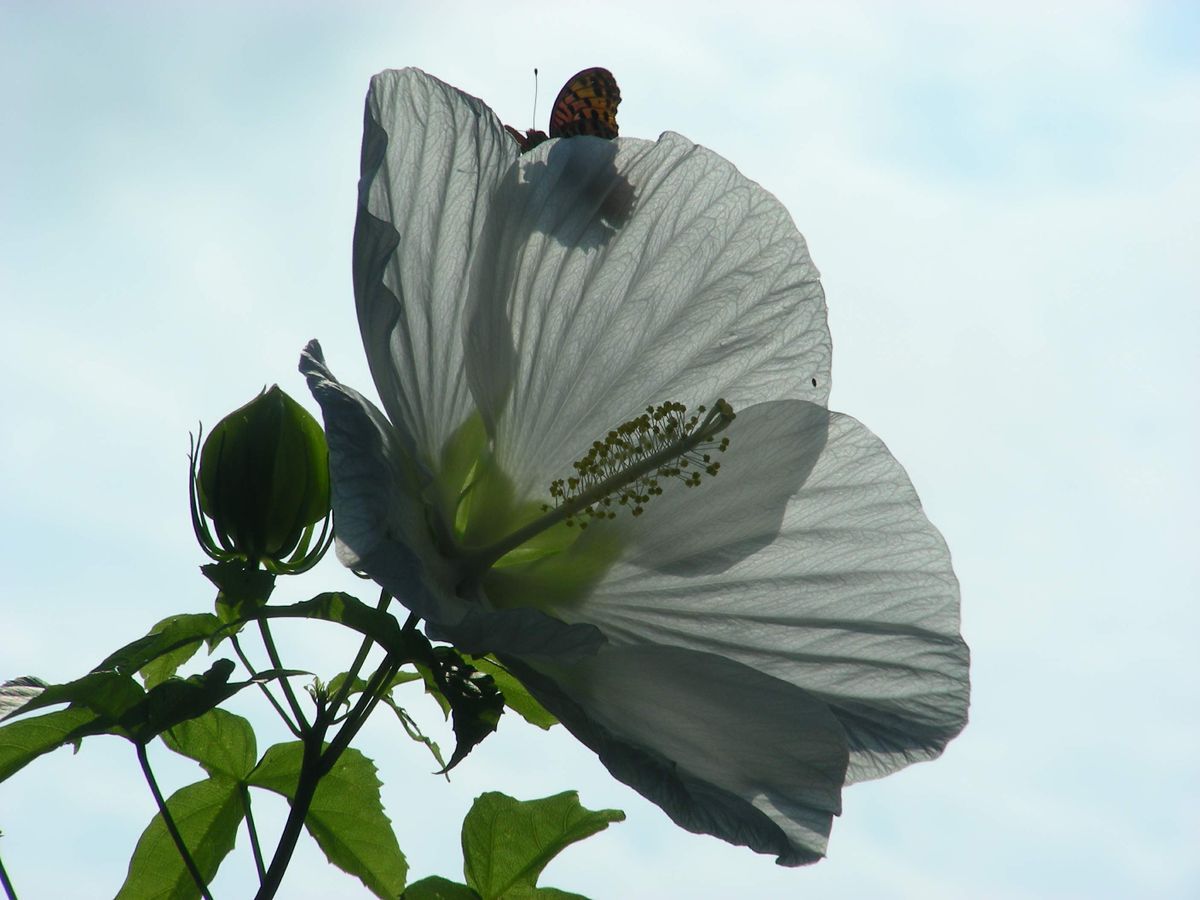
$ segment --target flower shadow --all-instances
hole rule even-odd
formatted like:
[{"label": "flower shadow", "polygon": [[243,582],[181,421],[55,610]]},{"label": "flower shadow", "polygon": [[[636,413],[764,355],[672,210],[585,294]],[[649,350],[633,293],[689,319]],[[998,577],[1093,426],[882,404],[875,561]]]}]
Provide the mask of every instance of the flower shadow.
[{"label": "flower shadow", "polygon": [[618,148],[613,141],[583,136],[549,142],[511,166],[490,208],[473,268],[464,326],[467,377],[489,429],[495,425],[490,416],[505,406],[518,365],[514,343],[514,307],[526,307],[530,291],[550,291],[564,303],[576,303],[581,281],[593,276],[611,242],[635,211],[636,187],[616,167]]},{"label": "flower shadow", "polygon": [[501,206],[512,204],[511,208],[524,209],[534,214],[524,221],[531,234],[538,231],[568,250],[592,251],[607,243],[627,220],[634,208],[635,188],[616,168],[617,145],[611,141],[583,136],[553,142],[541,159],[534,153],[525,165],[512,168],[513,179],[505,188],[508,194]]}]

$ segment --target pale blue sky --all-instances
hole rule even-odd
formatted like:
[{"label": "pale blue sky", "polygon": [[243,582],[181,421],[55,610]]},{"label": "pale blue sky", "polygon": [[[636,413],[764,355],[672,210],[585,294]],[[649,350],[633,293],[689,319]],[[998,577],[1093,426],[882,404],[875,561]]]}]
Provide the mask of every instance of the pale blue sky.
[{"label": "pale blue sky", "polygon": [[[459,873],[457,826],[473,795],[490,788],[529,798],[578,787],[585,805],[625,808],[630,820],[570,850],[547,871],[546,884],[604,897],[1186,898],[1200,894],[1200,679],[1194,657],[1200,622],[1200,475],[1200,354],[1200,18],[1194,4],[709,4],[441,4],[152,4],[6,3],[0,11],[0,318],[7,341],[0,368],[6,388],[0,438],[0,674],[70,679],[166,614],[210,604],[186,515],[186,437],[275,381],[313,409],[294,366],[303,343],[318,336],[337,375],[369,390],[350,297],[349,258],[363,98],[371,73],[412,64],[487,100],[508,123],[529,126],[532,66],[542,69],[539,126],[561,81],[588,64],[612,68],[622,86],[621,133],[652,138],[671,128],[724,154],[788,206],[824,276],[834,348],[832,407],[856,416],[882,437],[905,466],[952,551],[963,590],[964,633],[974,651],[972,723],[941,760],[848,790],[826,862],[801,871],[677,829],[562,732],[544,735],[511,720],[445,784],[389,721],[370,727],[365,750],[381,764],[386,800],[415,875]],[[112,896],[152,805],[127,745],[104,738],[41,760],[0,788],[0,853],[24,898]],[[288,898],[366,895],[303,844],[285,893]],[[330,673],[344,665],[348,642],[313,628],[291,641],[296,665]],[[283,594],[295,600],[330,586],[370,593],[331,561]],[[248,894],[249,856],[241,845],[215,886],[219,897]],[[162,757],[165,778],[181,785],[198,773]]]}]

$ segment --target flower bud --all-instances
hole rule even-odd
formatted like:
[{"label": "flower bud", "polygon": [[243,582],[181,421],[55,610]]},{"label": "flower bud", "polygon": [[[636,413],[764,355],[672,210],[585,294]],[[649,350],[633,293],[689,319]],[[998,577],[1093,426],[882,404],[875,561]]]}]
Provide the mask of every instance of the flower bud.
[{"label": "flower bud", "polygon": [[[193,522],[198,541],[209,556],[221,562],[239,560],[255,568],[259,563],[271,572],[293,574],[307,570],[318,561],[331,543],[328,451],[323,431],[313,417],[275,385],[220,421],[210,434],[197,455],[192,449],[190,490]],[[319,523],[320,534],[312,543]]]}]

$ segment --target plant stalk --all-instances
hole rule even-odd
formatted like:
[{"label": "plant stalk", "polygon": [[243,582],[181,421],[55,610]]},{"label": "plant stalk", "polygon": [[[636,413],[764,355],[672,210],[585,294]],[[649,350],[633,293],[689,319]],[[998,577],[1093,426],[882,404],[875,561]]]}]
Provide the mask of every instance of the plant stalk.
[{"label": "plant stalk", "polygon": [[207,900],[212,900],[206,883],[188,849],[171,815],[150,767],[144,742],[135,744],[140,765],[153,795],[167,830],[175,844],[185,865],[201,894]]},{"label": "plant stalk", "polygon": [[0,886],[3,887],[7,900],[17,900],[17,896],[14,888],[9,878],[1,860],[0,861]]}]

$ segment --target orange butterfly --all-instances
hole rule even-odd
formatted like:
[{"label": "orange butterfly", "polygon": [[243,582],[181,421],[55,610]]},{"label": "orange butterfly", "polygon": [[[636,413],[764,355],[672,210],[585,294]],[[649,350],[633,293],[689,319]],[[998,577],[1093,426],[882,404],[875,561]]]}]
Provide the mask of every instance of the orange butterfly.
[{"label": "orange butterfly", "polygon": [[548,135],[540,130],[530,129],[523,134],[510,126],[504,127],[519,145],[523,154],[549,138],[589,135],[610,139],[618,135],[616,112],[622,95],[611,72],[604,68],[592,67],[581,71],[570,78],[560,91],[552,108]]}]

